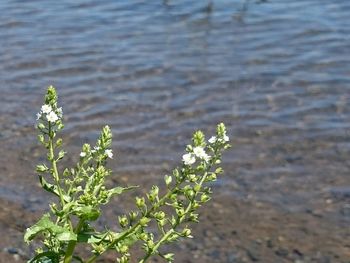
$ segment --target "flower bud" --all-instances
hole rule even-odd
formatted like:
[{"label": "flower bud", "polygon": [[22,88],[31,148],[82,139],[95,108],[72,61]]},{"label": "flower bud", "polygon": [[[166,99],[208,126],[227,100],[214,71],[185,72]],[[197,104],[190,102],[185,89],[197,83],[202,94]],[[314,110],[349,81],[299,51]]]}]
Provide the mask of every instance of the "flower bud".
[{"label": "flower bud", "polygon": [[139,198],[141,197],[136,197],[136,204],[139,209],[144,208],[145,204],[145,200],[144,197]]},{"label": "flower bud", "polygon": [[62,130],[64,128],[64,124],[60,122],[59,122],[57,126],[58,131],[59,130]]},{"label": "flower bud", "polygon": [[39,123],[37,126],[37,128],[41,130],[45,129],[45,125],[43,123]]},{"label": "flower bud", "polygon": [[118,216],[118,220],[121,227],[124,228],[128,225],[128,220],[126,216],[124,215],[122,216]]},{"label": "flower bud", "polygon": [[161,220],[165,217],[165,213],[162,211],[158,211],[160,212],[155,213],[155,215],[154,215],[157,220]]},{"label": "flower bud", "polygon": [[180,179],[180,173],[178,169],[174,169],[173,171],[173,175],[176,179],[178,182]]},{"label": "flower bud", "polygon": [[189,189],[185,191],[185,193],[186,197],[190,199],[191,198],[194,196],[194,191],[191,189]]},{"label": "flower bud", "polygon": [[39,134],[38,137],[38,141],[43,144],[44,144],[44,140],[45,142],[44,137],[42,134]]},{"label": "flower bud", "polygon": [[185,212],[183,208],[180,208],[176,209],[176,212],[179,217],[182,217],[183,216]]},{"label": "flower bud", "polygon": [[217,175],[214,173],[210,173],[207,177],[206,181],[210,182],[211,181],[215,181],[217,179]]},{"label": "flower bud", "polygon": [[220,174],[223,173],[223,169],[220,167],[218,167],[215,171],[216,174]]},{"label": "flower bud", "polygon": [[166,185],[169,186],[170,185],[172,181],[172,177],[168,175],[165,175],[164,178]]},{"label": "flower bud", "polygon": [[50,169],[44,164],[40,164],[42,165],[37,165],[36,170],[36,171],[41,173],[46,172]]},{"label": "flower bud", "polygon": [[189,174],[187,177],[190,182],[196,182],[197,180],[197,178],[195,174]]},{"label": "flower bud", "polygon": [[141,233],[139,236],[140,239],[144,241],[148,240],[148,236],[147,233]]},{"label": "flower bud", "polygon": [[193,205],[191,206],[195,209],[199,208],[199,206],[200,206],[198,202],[194,201]]},{"label": "flower bud", "polygon": [[60,147],[62,144],[62,140],[60,137],[56,142],[56,147]]},{"label": "flower bud", "polygon": [[194,222],[198,222],[196,223],[200,222],[198,220],[198,214],[194,213],[191,213],[189,217],[190,221]]},{"label": "flower bud", "polygon": [[121,256],[123,257],[117,259],[117,262],[120,263],[128,263],[129,262],[129,258],[125,255]]},{"label": "flower bud", "polygon": [[197,184],[193,187],[193,189],[196,193],[200,191],[201,187],[201,185]]},{"label": "flower bud", "polygon": [[61,150],[58,155],[58,156],[57,160],[61,160],[64,156],[66,152],[62,150]]},{"label": "flower bud", "polygon": [[129,249],[129,247],[125,245],[121,245],[119,248],[119,252],[123,254],[125,254]]},{"label": "flower bud", "polygon": [[135,212],[133,211],[129,213],[130,220],[133,221],[137,218],[138,214],[138,212]]},{"label": "flower bud", "polygon": [[201,196],[201,202],[204,202],[202,203],[209,201],[210,199],[210,198],[207,194],[203,193]]},{"label": "flower bud", "polygon": [[152,239],[148,239],[150,240],[147,240],[147,247],[151,250],[153,250],[154,246],[154,243]]},{"label": "flower bud", "polygon": [[163,255],[164,259],[168,262],[173,262],[174,260],[174,254],[173,253],[170,253]]},{"label": "flower bud", "polygon": [[182,235],[185,237],[192,237],[190,236],[191,234],[191,230],[189,228],[185,228],[182,232]]},{"label": "flower bud", "polygon": [[152,201],[152,203],[155,202],[158,198],[159,189],[158,186],[152,186],[152,188],[150,192],[147,196],[151,203]]},{"label": "flower bud", "polygon": [[103,253],[104,252],[104,248],[103,245],[99,245],[93,244],[94,251],[93,249],[94,253],[98,254],[98,255]]},{"label": "flower bud", "polygon": [[140,219],[140,224],[141,226],[145,226],[152,220],[146,217],[144,217]]}]

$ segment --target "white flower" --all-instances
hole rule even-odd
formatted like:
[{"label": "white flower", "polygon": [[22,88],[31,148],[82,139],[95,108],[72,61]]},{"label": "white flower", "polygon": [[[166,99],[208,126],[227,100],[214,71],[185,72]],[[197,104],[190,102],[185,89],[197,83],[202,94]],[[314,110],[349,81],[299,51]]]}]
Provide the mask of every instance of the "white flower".
[{"label": "white flower", "polygon": [[52,110],[52,109],[51,105],[48,105],[46,104],[42,106],[41,109],[42,113],[49,114]]},{"label": "white flower", "polygon": [[86,156],[86,152],[81,152],[80,154],[80,158],[81,156],[82,158]]},{"label": "white flower", "polygon": [[203,147],[198,146],[193,148],[193,152],[196,156],[201,158],[204,154],[206,154],[203,148]]},{"label": "white flower", "polygon": [[36,114],[36,118],[37,116],[36,120],[39,120],[40,119],[42,115],[40,111],[39,113]]},{"label": "white flower", "polygon": [[207,141],[212,144],[216,142],[217,139],[216,136],[213,136]]},{"label": "white flower", "polygon": [[105,153],[109,158],[113,159],[113,153],[112,149],[107,149],[106,148]]},{"label": "white flower", "polygon": [[48,115],[47,113],[47,117],[46,115],[48,121],[51,122],[55,122],[59,119],[57,115],[52,110]]},{"label": "white flower", "polygon": [[62,117],[63,116],[63,112],[62,107],[61,107],[57,109],[57,112],[58,116]]},{"label": "white flower", "polygon": [[198,146],[194,148],[193,151],[194,154],[201,159],[205,160],[207,162],[209,161],[210,157],[205,151],[203,148],[204,147],[200,147]]},{"label": "white flower", "polygon": [[94,149],[90,152],[95,153],[98,151],[99,151],[100,147],[96,146],[94,146]]},{"label": "white flower", "polygon": [[185,165],[190,165],[194,163],[195,163],[196,160],[194,155],[190,153],[186,153],[188,154],[184,154],[182,157],[182,159]]},{"label": "white flower", "polygon": [[224,141],[227,142],[229,141],[229,137],[226,135],[224,135],[223,138]]}]

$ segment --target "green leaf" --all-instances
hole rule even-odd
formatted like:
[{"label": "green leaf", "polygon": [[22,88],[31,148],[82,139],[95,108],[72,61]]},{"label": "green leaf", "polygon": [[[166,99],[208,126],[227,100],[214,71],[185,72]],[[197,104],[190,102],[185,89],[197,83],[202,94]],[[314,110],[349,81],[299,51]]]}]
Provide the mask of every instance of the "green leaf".
[{"label": "green leaf", "polygon": [[77,235],[75,233],[65,230],[66,231],[58,234],[57,235],[57,239],[61,241],[66,241],[77,240]]},{"label": "green leaf", "polygon": [[28,243],[33,239],[39,234],[42,232],[47,231],[53,234],[57,237],[57,239],[61,241],[66,241],[75,240],[77,239],[77,235],[63,227],[57,225],[53,222],[51,221],[50,216],[49,214],[44,214],[42,218],[35,224],[31,227],[27,229],[25,234],[24,237],[24,241]]},{"label": "green leaf", "polygon": [[54,194],[59,197],[59,193],[56,185],[51,184],[47,182],[44,178],[44,177],[39,175],[39,181],[43,189],[49,192]]},{"label": "green leaf", "polygon": [[[39,181],[43,189],[51,193],[52,193],[58,197],[60,196],[59,193],[58,188],[57,186],[47,182],[44,178],[44,177],[39,175]],[[66,202],[70,202],[70,197],[67,195],[63,195],[63,197]]]},{"label": "green leaf", "polygon": [[46,172],[50,169],[44,164],[39,164],[41,165],[37,165],[36,170],[36,171],[41,173]]},{"label": "green leaf", "polygon": [[120,241],[120,243],[129,247],[139,240],[139,235],[141,232],[141,230],[140,230],[136,232],[124,238],[124,239]]},{"label": "green leaf", "polygon": [[45,251],[47,252],[43,252],[35,256],[35,257],[28,261],[28,263],[59,263],[59,254],[56,253],[52,251]]},{"label": "green leaf", "polygon": [[57,161],[58,160],[59,160],[63,159],[66,153],[64,150],[61,150],[58,155]]},{"label": "green leaf", "polygon": [[127,187],[116,187],[108,190],[107,193],[108,197],[107,200],[108,198],[108,202],[110,198],[115,195],[119,195],[127,191],[138,187],[139,186],[131,186]]}]

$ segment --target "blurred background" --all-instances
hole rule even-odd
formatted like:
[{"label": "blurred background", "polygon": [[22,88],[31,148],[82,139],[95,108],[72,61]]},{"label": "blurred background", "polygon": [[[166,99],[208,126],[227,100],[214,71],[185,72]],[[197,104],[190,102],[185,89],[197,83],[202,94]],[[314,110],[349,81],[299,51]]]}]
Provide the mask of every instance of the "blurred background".
[{"label": "blurred background", "polygon": [[[35,114],[39,111],[47,86],[55,85],[65,117],[64,144],[69,156],[65,164],[69,165],[77,160],[83,142],[94,142],[102,125],[109,124],[113,130],[115,159],[109,165],[116,172],[110,179],[111,184],[141,184],[147,190],[154,184],[163,184],[162,177],[178,164],[193,131],[200,129],[209,135],[213,133],[218,122],[226,123],[233,146],[224,156],[225,175],[213,186],[214,198],[202,212],[201,224],[194,226],[194,239],[171,247],[177,253],[176,262],[349,262],[350,254],[350,105],[350,2],[346,0],[265,0],[141,1],[131,0],[109,1],[28,1],[0,0],[0,7],[0,223],[1,241],[0,262],[24,262],[33,252],[34,247],[25,247],[22,237],[24,229],[34,223],[47,208],[48,195],[39,188],[34,170],[36,163],[44,161],[45,151],[36,142]],[[115,201],[115,205],[107,210],[106,222],[115,222],[116,214],[133,207],[133,193]]]}]

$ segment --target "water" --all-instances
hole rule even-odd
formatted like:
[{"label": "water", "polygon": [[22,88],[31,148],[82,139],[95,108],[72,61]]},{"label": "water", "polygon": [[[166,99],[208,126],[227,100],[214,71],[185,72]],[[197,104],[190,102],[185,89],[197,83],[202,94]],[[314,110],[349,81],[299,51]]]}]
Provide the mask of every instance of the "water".
[{"label": "water", "polygon": [[[224,158],[226,176],[216,185],[217,193],[232,198],[245,198],[273,203],[282,209],[298,211],[322,205],[327,198],[331,198],[332,187],[349,187],[350,119],[349,93],[350,73],[350,4],[348,0],[329,1],[323,0],[283,1],[237,1],[219,0],[208,6],[205,1],[62,1],[55,3],[44,1],[13,1],[1,0],[0,5],[0,100],[1,185],[6,185],[9,179],[24,187],[27,194],[36,181],[31,171],[43,152],[35,143],[34,119],[46,87],[51,84],[58,88],[66,118],[65,141],[69,152],[77,154],[82,141],[93,142],[103,124],[110,124],[114,133],[114,146],[119,162],[111,165],[117,170],[116,181],[157,182],[179,161],[186,141],[195,129],[213,132],[215,124],[222,121],[227,124],[234,147]],[[332,211],[336,220],[343,220],[342,214]],[[3,189],[2,194],[17,192]]]}]

